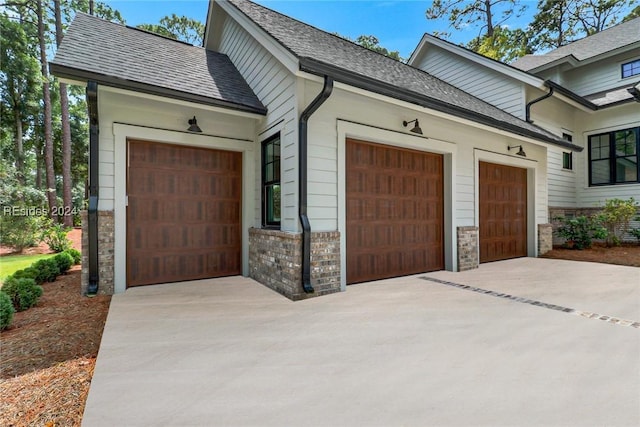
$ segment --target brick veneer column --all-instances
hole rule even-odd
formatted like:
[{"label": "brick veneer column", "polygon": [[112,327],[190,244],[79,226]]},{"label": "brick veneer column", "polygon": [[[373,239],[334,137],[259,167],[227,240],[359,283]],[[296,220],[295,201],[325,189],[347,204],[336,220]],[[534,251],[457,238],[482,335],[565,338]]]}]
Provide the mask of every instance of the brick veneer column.
[{"label": "brick veneer column", "polygon": [[[98,256],[99,288],[98,293],[110,295],[114,293],[114,211],[98,211]],[[82,226],[82,259],[81,290],[82,294],[86,296],[89,277],[89,271],[88,256],[89,252],[88,245],[88,220],[87,211],[81,212]]]},{"label": "brick veneer column", "polygon": [[478,243],[478,227],[472,226],[465,226],[461,227],[457,227],[457,244],[458,270],[463,271],[478,268],[479,264]]}]

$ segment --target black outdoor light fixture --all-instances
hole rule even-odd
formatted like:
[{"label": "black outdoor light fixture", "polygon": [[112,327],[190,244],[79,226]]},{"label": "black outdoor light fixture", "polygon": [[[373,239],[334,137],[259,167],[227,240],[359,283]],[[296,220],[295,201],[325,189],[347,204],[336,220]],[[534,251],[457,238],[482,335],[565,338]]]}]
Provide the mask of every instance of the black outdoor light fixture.
[{"label": "black outdoor light fixture", "polygon": [[423,132],[419,125],[418,119],[414,119],[416,120],[408,121],[403,121],[403,126],[406,127],[411,123],[415,122],[415,126],[409,131],[411,132],[422,135],[424,133]]},{"label": "black outdoor light fixture", "polygon": [[194,115],[193,119],[189,119],[188,121],[189,127],[187,130],[191,132],[195,132],[202,133],[202,131],[200,127],[198,126],[196,117]]},{"label": "black outdoor light fixture", "polygon": [[526,157],[526,153],[524,151],[521,144],[517,146],[508,146],[508,150],[510,151],[512,149],[519,148],[519,151],[515,154],[524,157]]}]

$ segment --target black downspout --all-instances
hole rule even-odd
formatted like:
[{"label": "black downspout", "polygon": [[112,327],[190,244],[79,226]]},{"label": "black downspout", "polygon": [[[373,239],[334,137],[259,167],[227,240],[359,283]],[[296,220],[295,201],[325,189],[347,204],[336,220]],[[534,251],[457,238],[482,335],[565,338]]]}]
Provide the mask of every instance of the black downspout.
[{"label": "black downspout", "polygon": [[89,278],[87,292],[87,296],[95,296],[98,292],[99,275],[98,262],[98,191],[99,139],[98,102],[98,84],[92,80],[87,83],[86,95],[89,119],[89,129],[90,133],[89,150],[89,194],[88,217],[88,246]]},{"label": "black downspout", "polygon": [[308,132],[307,123],[311,115],[328,99],[332,92],[333,88],[333,79],[325,74],[323,89],[301,114],[299,121],[299,216],[302,227],[302,285],[305,293],[313,293],[314,289],[311,284],[311,245],[310,238],[311,228],[307,213],[307,186],[308,172],[307,174],[308,157]]},{"label": "black downspout", "polygon": [[534,123],[533,122],[530,117],[530,110],[532,105],[536,103],[552,96],[554,92],[554,87],[552,86],[551,85],[550,90],[547,94],[533,100],[526,104],[526,121],[530,123]]}]

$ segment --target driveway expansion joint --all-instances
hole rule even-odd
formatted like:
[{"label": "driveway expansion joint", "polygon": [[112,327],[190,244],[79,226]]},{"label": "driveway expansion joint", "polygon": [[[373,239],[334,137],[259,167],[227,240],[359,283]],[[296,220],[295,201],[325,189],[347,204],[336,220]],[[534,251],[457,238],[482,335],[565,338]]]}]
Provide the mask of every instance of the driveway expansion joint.
[{"label": "driveway expansion joint", "polygon": [[620,319],[616,317],[608,316],[586,311],[582,311],[571,308],[539,301],[531,299],[498,292],[481,288],[438,279],[427,276],[422,276],[421,279],[432,282],[453,287],[464,290],[470,291],[517,302],[575,315],[586,318],[595,319],[622,326],[629,326],[633,328],[640,329],[640,321],[636,321]]}]

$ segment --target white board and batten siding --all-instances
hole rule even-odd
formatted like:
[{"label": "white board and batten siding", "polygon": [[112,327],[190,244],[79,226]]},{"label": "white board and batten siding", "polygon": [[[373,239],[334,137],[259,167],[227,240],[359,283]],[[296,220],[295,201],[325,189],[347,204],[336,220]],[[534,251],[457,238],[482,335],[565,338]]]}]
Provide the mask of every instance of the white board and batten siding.
[{"label": "white board and batten siding", "polygon": [[[260,153],[261,142],[280,131],[281,139],[281,170],[282,214],[281,229],[285,231],[298,231],[299,225],[297,211],[298,175],[297,171],[298,157],[297,141],[298,137],[297,125],[296,90],[296,78],[262,45],[235,21],[227,16],[224,20],[218,51],[227,55],[255,93],[268,110],[267,116],[258,126],[257,132],[258,138],[256,150]],[[255,227],[261,227],[261,169],[260,156],[256,156]]]},{"label": "white board and batten siding", "polygon": [[413,65],[436,77],[510,113],[523,119],[525,114],[524,107],[524,84],[486,67],[481,67],[469,60],[453,54],[437,46],[430,46],[426,53]]}]

